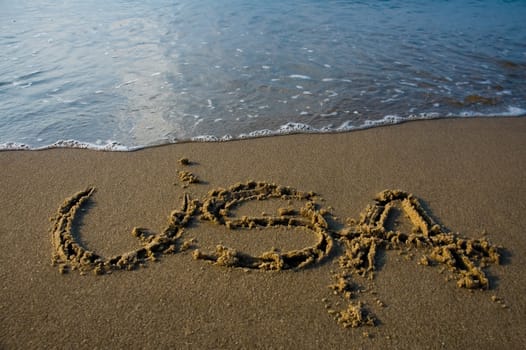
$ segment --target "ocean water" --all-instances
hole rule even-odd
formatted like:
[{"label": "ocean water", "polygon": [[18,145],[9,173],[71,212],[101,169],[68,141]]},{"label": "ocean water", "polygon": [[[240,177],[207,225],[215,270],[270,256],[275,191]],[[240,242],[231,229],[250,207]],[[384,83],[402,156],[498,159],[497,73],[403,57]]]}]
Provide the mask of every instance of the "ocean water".
[{"label": "ocean water", "polygon": [[482,116],[526,116],[526,1],[474,1],[389,0],[379,1],[310,0],[222,1],[215,0],[67,1],[36,0],[0,1],[0,149],[63,147],[85,147],[113,150],[127,150],[153,145],[193,140],[213,141],[296,132],[327,132],[351,130],[415,119]]}]

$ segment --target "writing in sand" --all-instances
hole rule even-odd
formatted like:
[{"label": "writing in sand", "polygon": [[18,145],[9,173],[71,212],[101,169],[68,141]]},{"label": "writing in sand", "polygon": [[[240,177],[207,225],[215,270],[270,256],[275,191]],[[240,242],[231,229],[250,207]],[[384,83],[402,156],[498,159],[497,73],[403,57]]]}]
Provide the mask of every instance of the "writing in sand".
[{"label": "writing in sand", "polygon": [[[265,182],[248,181],[223,189],[212,189],[202,200],[196,200],[185,194],[181,207],[171,212],[165,229],[158,234],[152,234],[148,229],[134,228],[132,234],[139,239],[140,248],[113,257],[104,257],[84,247],[72,233],[73,223],[78,212],[95,192],[95,187],[89,187],[66,199],[52,219],[53,264],[63,273],[76,269],[82,274],[91,271],[96,274],[104,274],[119,270],[133,270],[153,261],[157,261],[164,255],[193,249],[192,258],[227,268],[240,268],[270,271],[299,270],[310,267],[335,256],[335,246],[339,246],[338,271],[333,272],[330,297],[323,299],[327,311],[343,327],[375,326],[378,318],[361,299],[364,294],[373,289],[377,253],[380,249],[405,251],[414,250],[422,253],[419,264],[438,267],[450,274],[460,288],[487,290],[490,283],[483,269],[490,264],[499,264],[501,248],[494,246],[486,239],[469,239],[448,231],[430,216],[415,196],[401,190],[385,190],[377,195],[374,203],[365,209],[358,220],[348,219],[344,229],[336,230],[328,223],[337,220],[320,203],[321,198],[316,193],[299,191],[293,188]],[[254,229],[283,227],[289,229],[300,228],[315,236],[314,244],[300,249],[282,251],[274,248],[260,255],[254,255],[219,244],[214,251],[202,251],[196,241],[185,236],[185,230],[191,222],[195,227],[200,222],[209,222],[223,226],[228,230],[245,229],[247,233]],[[262,201],[270,199],[283,201],[287,205],[278,209],[275,215],[265,214],[254,216],[235,217],[232,211],[250,201]],[[389,228],[387,223],[396,211],[404,213],[412,225],[410,234]],[[180,172],[180,180],[187,184],[200,182],[198,178],[189,172]],[[335,307],[341,302],[331,303],[333,297],[344,302],[344,307]],[[382,307],[382,302],[376,298],[376,303]]]}]

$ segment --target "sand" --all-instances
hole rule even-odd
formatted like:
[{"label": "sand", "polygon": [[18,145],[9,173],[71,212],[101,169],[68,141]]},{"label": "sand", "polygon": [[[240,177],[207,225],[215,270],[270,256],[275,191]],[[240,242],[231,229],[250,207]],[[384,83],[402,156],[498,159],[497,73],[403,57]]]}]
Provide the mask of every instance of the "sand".
[{"label": "sand", "polygon": [[328,135],[294,135],[219,143],[192,143],[171,145],[124,153],[66,149],[0,152],[0,280],[0,348],[291,348],[481,348],[522,348],[526,341],[525,259],[526,118],[502,118],[422,121],[347,133]]}]

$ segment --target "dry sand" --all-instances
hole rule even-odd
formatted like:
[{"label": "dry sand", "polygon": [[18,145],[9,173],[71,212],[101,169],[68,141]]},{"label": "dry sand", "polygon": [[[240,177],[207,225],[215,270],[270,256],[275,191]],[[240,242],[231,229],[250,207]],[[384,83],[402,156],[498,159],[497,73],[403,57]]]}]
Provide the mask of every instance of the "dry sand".
[{"label": "dry sand", "polygon": [[[0,152],[0,348],[291,348],[431,348],[520,349],[526,344],[526,279],[523,274],[526,261],[526,203],[526,118],[424,121],[342,134],[324,135],[294,135],[221,143],[193,143],[172,145],[125,153],[110,153],[69,149]],[[373,219],[374,197],[384,189],[402,189],[389,217]],[[93,186],[93,192],[72,196]],[[408,192],[415,196],[405,201]]]}]

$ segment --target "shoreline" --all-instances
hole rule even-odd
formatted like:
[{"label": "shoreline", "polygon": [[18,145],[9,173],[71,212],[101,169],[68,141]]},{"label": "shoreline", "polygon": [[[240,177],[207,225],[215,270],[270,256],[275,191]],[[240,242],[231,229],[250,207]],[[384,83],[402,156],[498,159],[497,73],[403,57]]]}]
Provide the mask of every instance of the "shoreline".
[{"label": "shoreline", "polygon": [[511,107],[510,110],[518,110],[514,113],[510,112],[499,115],[463,116],[432,116],[417,118],[406,117],[406,118],[388,115],[381,119],[377,120],[368,120],[369,123],[365,123],[359,126],[351,126],[348,128],[339,127],[335,129],[326,130],[323,128],[314,128],[307,124],[290,122],[275,130],[263,129],[254,131],[247,134],[244,133],[234,137],[228,134],[221,137],[206,135],[197,136],[190,139],[170,142],[160,142],[139,146],[126,146],[116,141],[108,140],[103,144],[84,142],[72,139],[68,140],[59,140],[52,144],[33,148],[23,143],[11,142],[6,142],[0,145],[0,152],[15,151],[43,151],[55,149],[86,149],[94,151],[111,152],[134,152],[152,148],[191,143],[220,143],[253,140],[262,138],[287,136],[296,135],[333,135],[364,131],[370,129],[388,127],[408,123],[426,121],[443,120],[485,119],[489,118],[506,119],[522,118],[526,116],[526,110],[516,107]]},{"label": "shoreline", "polygon": [[[376,347],[425,348],[496,347],[519,348],[526,340],[523,336],[526,280],[521,270],[526,262],[525,218],[526,118],[469,118],[426,120],[336,134],[294,134],[213,143],[191,142],[156,146],[130,152],[89,152],[84,149],[56,149],[0,152],[0,223],[0,249],[2,260],[0,275],[5,284],[0,293],[1,348],[69,347],[74,345],[84,348],[115,346],[198,348],[291,347],[311,348]],[[364,292],[355,291],[357,301],[364,300],[377,318],[375,327],[342,328],[327,311],[325,301],[332,298],[331,282],[342,249],[339,245],[321,261],[298,271],[263,271],[212,265],[206,261],[194,260],[191,253],[197,248],[211,249],[220,243],[259,255],[284,241],[288,231],[274,229],[256,231],[257,241],[239,234],[232,240],[224,228],[209,222],[195,222],[184,229],[190,249],[164,256],[133,271],[116,271],[102,276],[74,271],[62,275],[51,263],[53,249],[50,218],[54,217],[64,200],[92,185],[97,189],[74,224],[72,232],[81,245],[106,258],[134,250],[141,244],[132,234],[137,226],[157,235],[166,227],[169,214],[180,207],[186,193],[203,204],[211,191],[251,180],[262,181],[318,194],[318,203],[333,215],[327,226],[332,233],[344,230],[352,218],[357,220],[378,193],[386,189],[399,189],[414,194],[431,217],[449,231],[469,239],[488,239],[491,244],[502,247],[502,263],[484,268],[489,281],[489,291],[457,289],[455,277],[437,267],[418,264],[425,251],[417,248],[406,251],[379,248],[374,262],[375,276]],[[274,197],[267,200],[253,201],[239,208],[239,216],[269,212],[297,204]],[[283,245],[293,250],[312,244],[311,227]],[[201,182],[192,184],[180,172],[196,175]],[[400,226],[408,229],[404,216],[399,216]],[[180,159],[187,158],[191,164],[182,165]]]}]

